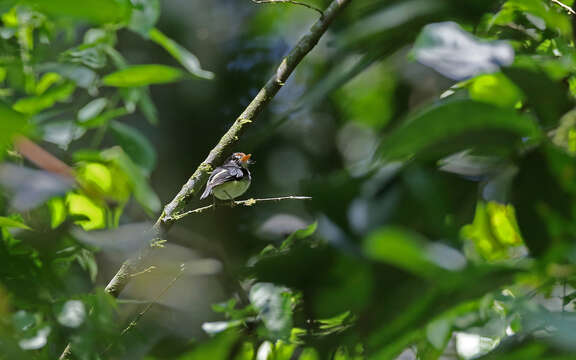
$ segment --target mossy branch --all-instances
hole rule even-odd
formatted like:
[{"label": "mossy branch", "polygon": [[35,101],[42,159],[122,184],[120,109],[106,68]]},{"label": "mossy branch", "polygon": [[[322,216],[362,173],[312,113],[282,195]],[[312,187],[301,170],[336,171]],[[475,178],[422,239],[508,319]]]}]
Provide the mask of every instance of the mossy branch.
[{"label": "mossy branch", "polygon": [[[144,261],[149,251],[159,248],[152,245],[157,241],[164,239],[167,232],[176,220],[182,217],[182,211],[191,199],[198,194],[205,183],[212,169],[223,160],[229,154],[248,125],[252,125],[254,121],[282,87],[295,69],[303,59],[316,45],[336,17],[353,0],[333,0],[323,14],[300,39],[287,56],[284,57],[274,73],[228,130],[209,153],[205,160],[200,164],[175,197],[165,206],[163,211],[153,227],[151,237],[151,245],[142,250],[136,258],[126,260],[107,285],[105,291],[111,295],[117,297],[135,273],[141,272]],[[59,359],[70,359],[71,349],[69,344]]]}]

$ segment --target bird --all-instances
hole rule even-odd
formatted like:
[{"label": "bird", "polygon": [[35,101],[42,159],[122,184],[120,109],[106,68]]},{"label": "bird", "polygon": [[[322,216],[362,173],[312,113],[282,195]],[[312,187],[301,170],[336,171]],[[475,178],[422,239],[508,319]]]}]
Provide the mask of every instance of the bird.
[{"label": "bird", "polygon": [[200,198],[201,200],[206,198],[211,194],[216,198],[220,200],[232,200],[240,196],[246,192],[251,183],[251,174],[247,166],[255,162],[251,158],[251,154],[247,154],[240,152],[235,152],[220,166],[214,169],[208,180],[204,191]]}]

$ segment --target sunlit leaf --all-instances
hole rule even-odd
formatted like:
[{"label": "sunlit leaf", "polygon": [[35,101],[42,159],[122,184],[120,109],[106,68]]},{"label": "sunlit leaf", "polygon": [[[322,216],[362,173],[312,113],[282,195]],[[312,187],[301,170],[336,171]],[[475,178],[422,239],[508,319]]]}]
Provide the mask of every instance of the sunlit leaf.
[{"label": "sunlit leaf", "polygon": [[478,202],[473,222],[472,224],[463,226],[461,236],[473,242],[475,251],[484,259],[489,260],[506,259],[514,256],[515,247],[522,245],[523,241],[516,222],[514,207],[511,205],[500,204],[495,202]]},{"label": "sunlit leaf", "polygon": [[66,82],[60,85],[52,87],[43,94],[41,95],[23,98],[17,101],[14,105],[14,109],[25,114],[35,114],[43,110],[52,107],[57,102],[62,102],[67,100],[73,93],[76,87],[72,82]]},{"label": "sunlit leaf", "polygon": [[61,81],[61,77],[59,74],[51,72],[47,72],[49,73],[44,74],[40,80],[36,85],[36,95],[41,95],[53,85]]},{"label": "sunlit leaf", "polygon": [[191,74],[200,78],[209,79],[215,78],[213,73],[202,69],[199,61],[197,57],[155,28],[149,32],[151,40],[155,42],[161,46],[169,53]]},{"label": "sunlit leaf", "polygon": [[76,173],[77,180],[83,192],[94,200],[105,203],[107,208],[120,210],[130,197],[132,189],[132,185],[128,175],[116,164],[112,162],[104,161],[100,158],[96,158],[97,161],[85,161],[78,164]]},{"label": "sunlit leaf", "polygon": [[49,208],[51,219],[50,224],[52,229],[55,229],[65,221],[67,214],[65,203],[63,198],[59,197],[56,197],[47,202]]},{"label": "sunlit leaf", "polygon": [[88,197],[84,195],[73,193],[71,193],[66,195],[66,200],[69,216],[79,216],[83,218],[74,222],[79,225],[85,230],[89,230],[100,229],[106,227],[106,210],[101,206]]},{"label": "sunlit leaf", "polygon": [[159,210],[161,205],[159,198],[147,182],[147,178],[142,169],[136,165],[124,151],[118,147],[104,150],[101,154],[101,158],[106,161],[110,161],[116,164],[127,176],[133,187],[134,195],[135,199],[148,211],[155,212]]},{"label": "sunlit leaf", "polygon": [[2,216],[0,216],[0,227],[11,228],[19,228],[28,230],[32,229],[22,222],[14,219]]},{"label": "sunlit leaf", "polygon": [[432,68],[448,78],[456,80],[463,80],[484,73],[496,72],[502,66],[510,65],[514,59],[514,49],[504,41],[495,41],[489,42],[478,39],[462,29],[456,22],[443,22],[426,25],[414,45],[414,55],[419,62]]},{"label": "sunlit leaf", "polygon": [[160,84],[178,81],[184,78],[184,73],[180,70],[176,68],[164,65],[134,65],[125,68],[113,73],[109,74],[102,78],[102,82],[104,85],[117,87],[129,87],[144,86],[154,84]]},{"label": "sunlit leaf", "polygon": [[487,103],[499,106],[513,108],[518,105],[522,98],[522,95],[519,89],[506,77],[500,73],[493,74],[489,74],[481,75],[471,80],[468,87],[470,98],[476,101]]},{"label": "sunlit leaf", "polygon": [[84,164],[79,168],[77,172],[78,176],[81,181],[90,182],[92,186],[97,187],[101,192],[105,193],[109,192],[112,188],[113,180],[112,173],[108,167],[103,164],[94,162]]}]

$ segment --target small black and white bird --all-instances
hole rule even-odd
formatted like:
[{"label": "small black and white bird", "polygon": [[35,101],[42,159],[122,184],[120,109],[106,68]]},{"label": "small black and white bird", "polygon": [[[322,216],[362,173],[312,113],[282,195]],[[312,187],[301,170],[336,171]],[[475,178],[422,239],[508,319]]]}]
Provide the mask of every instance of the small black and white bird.
[{"label": "small black and white bird", "polygon": [[213,171],[207,182],[205,190],[199,199],[206,199],[211,193],[215,197],[221,200],[232,200],[244,194],[250,185],[251,181],[251,175],[248,169],[248,165],[254,163],[251,159],[251,154],[247,154],[240,152],[236,152],[229,157],[224,163]]}]

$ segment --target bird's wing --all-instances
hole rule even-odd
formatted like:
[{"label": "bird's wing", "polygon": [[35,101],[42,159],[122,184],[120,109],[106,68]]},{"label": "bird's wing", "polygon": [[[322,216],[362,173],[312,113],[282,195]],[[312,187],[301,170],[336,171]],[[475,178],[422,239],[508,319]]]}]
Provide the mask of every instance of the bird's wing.
[{"label": "bird's wing", "polygon": [[241,167],[234,166],[225,166],[218,167],[214,170],[209,178],[207,183],[206,188],[200,199],[203,199],[209,196],[213,187],[217,186],[229,181],[236,180],[241,180],[245,175]]}]

